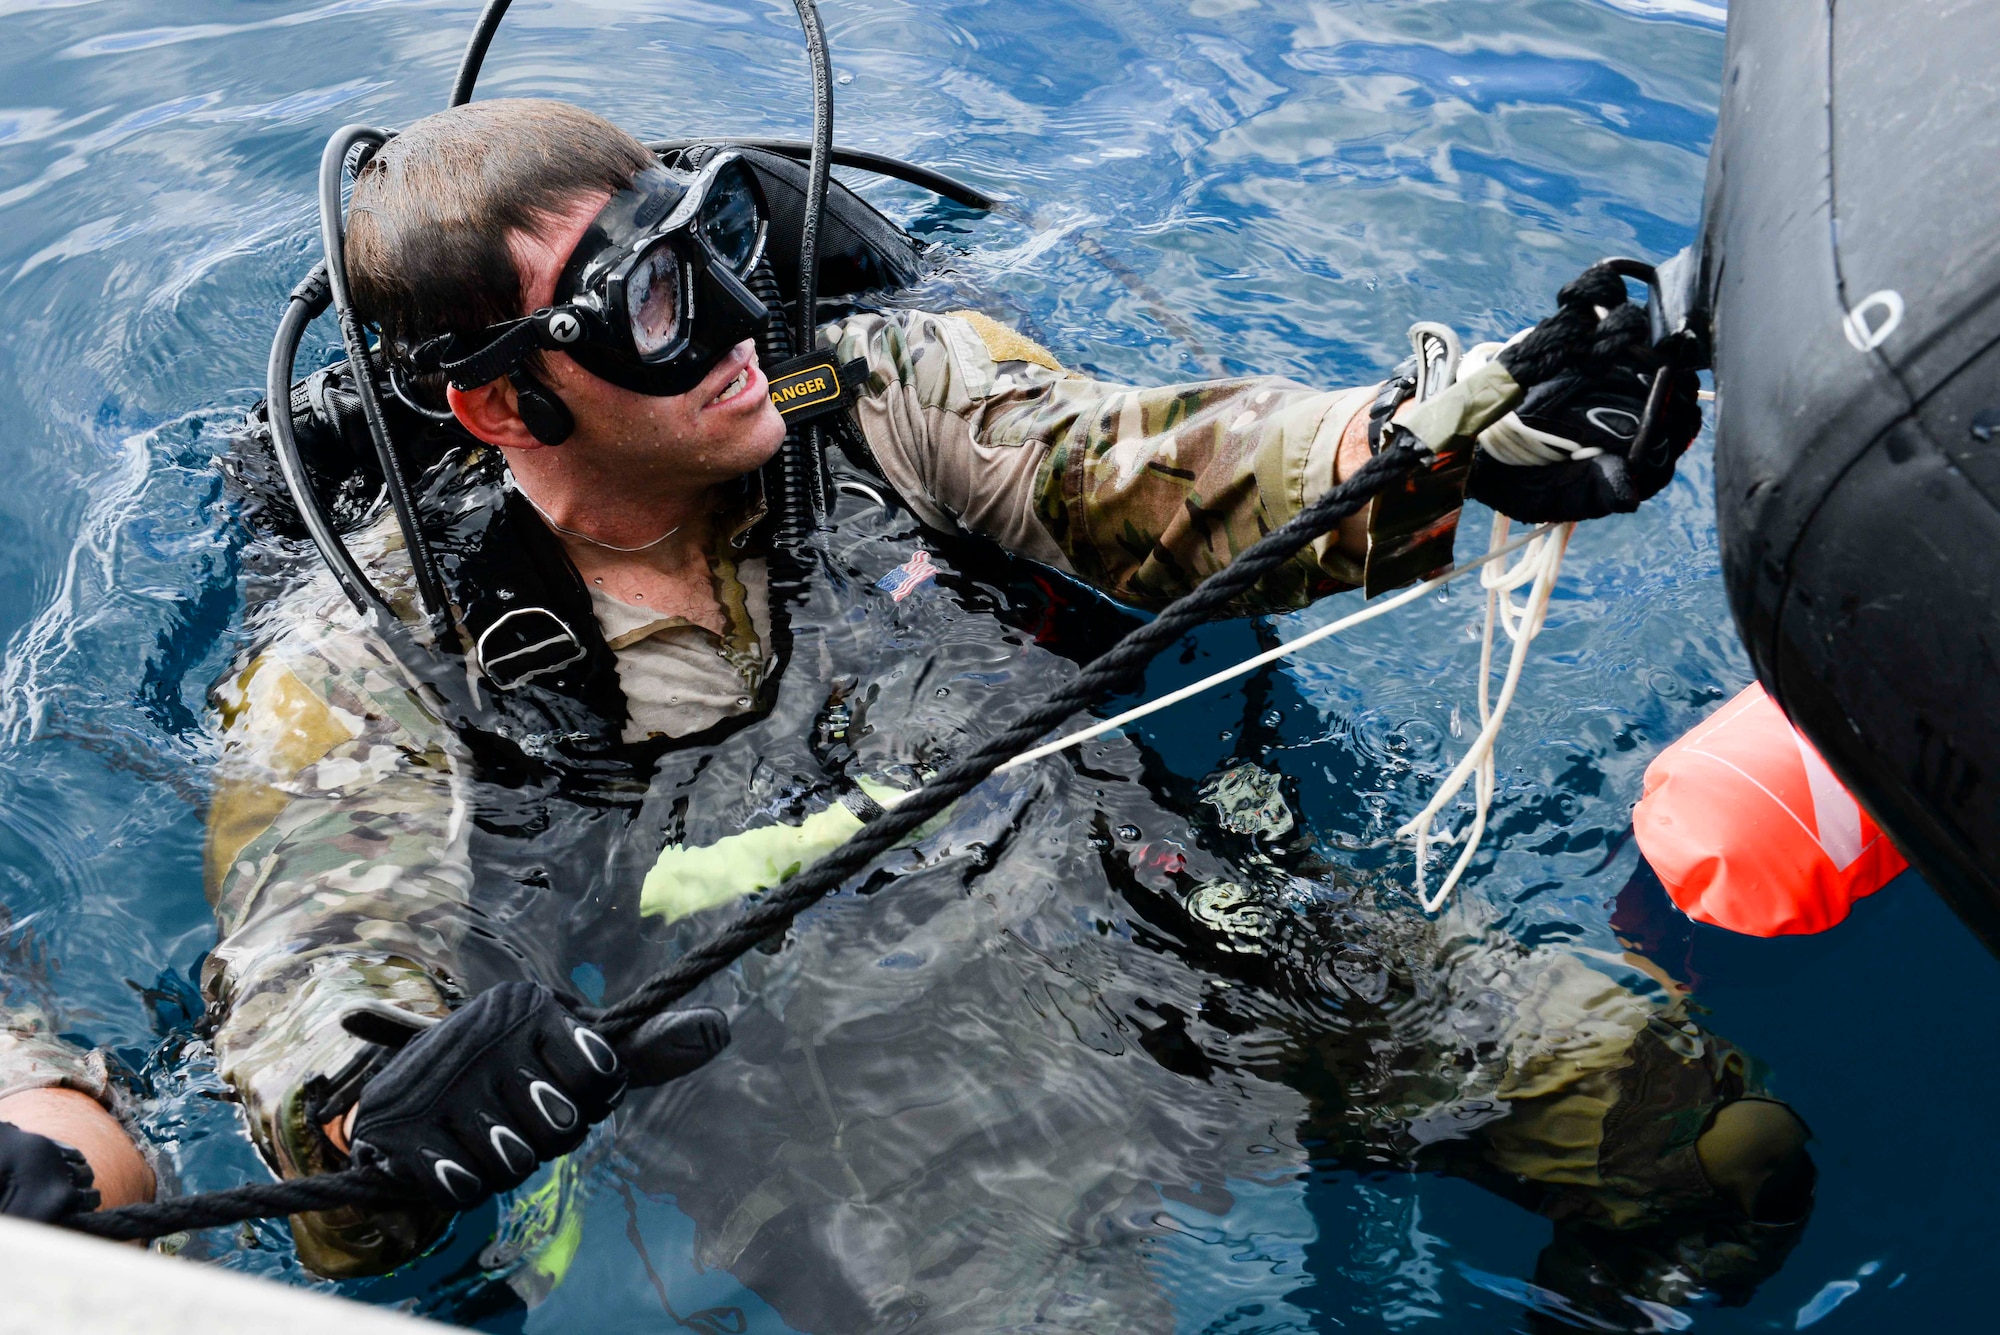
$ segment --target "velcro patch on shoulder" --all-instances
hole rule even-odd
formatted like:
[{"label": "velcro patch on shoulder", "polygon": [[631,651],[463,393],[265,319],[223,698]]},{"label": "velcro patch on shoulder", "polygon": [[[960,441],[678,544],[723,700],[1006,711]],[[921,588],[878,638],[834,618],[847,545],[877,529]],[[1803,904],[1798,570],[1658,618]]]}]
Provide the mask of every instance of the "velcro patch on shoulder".
[{"label": "velcro patch on shoulder", "polygon": [[962,310],[951,313],[951,317],[966,322],[979,337],[991,359],[997,363],[1015,361],[1033,364],[1067,376],[1073,374],[1045,347],[1033,339],[978,311]]},{"label": "velcro patch on shoulder", "polygon": [[819,418],[853,402],[868,374],[865,358],[842,363],[829,353],[815,353],[786,362],[769,372],[771,400],[788,423],[801,423]]}]

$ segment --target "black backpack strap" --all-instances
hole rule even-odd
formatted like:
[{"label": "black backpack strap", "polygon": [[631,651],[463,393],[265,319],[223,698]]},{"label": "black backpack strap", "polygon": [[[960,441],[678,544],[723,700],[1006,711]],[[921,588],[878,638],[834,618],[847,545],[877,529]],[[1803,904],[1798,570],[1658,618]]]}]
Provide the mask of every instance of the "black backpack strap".
[{"label": "black backpack strap", "polygon": [[792,359],[769,371],[770,397],[789,427],[794,428],[830,415],[854,403],[869,375],[866,359],[855,359],[842,364],[830,352],[817,352]]},{"label": "black backpack strap", "polygon": [[512,729],[584,743],[589,749],[619,745],[628,714],[613,652],[603,639],[587,589],[555,535],[536,517],[524,497],[507,485],[497,463],[477,469],[481,475],[449,508],[452,522],[432,539],[469,647],[468,659],[492,708]]}]

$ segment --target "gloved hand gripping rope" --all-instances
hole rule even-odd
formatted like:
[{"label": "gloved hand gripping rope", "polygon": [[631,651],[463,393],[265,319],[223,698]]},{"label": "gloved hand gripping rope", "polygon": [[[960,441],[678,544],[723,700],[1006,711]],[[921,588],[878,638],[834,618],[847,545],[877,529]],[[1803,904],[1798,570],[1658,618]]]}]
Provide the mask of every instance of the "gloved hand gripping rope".
[{"label": "gloved hand gripping rope", "polygon": [[[1558,311],[1508,348],[1487,368],[1419,407],[1359,470],[1091,663],[1078,677],[1011,726],[872,819],[841,847],[791,877],[715,935],[610,1007],[566,1009],[546,988],[522,982],[493,988],[410,1041],[363,1089],[355,1122],[355,1164],[343,1171],[68,1216],[67,1227],[121,1241],[341,1206],[408,1206],[428,1201],[460,1208],[523,1181],[538,1163],[579,1145],[590,1124],[613,1111],[628,1084],[659,1084],[701,1065],[727,1040],[717,1012],[672,1012],[667,1008],[772,936],[1066,719],[1129,686],[1156,653],[1213,618],[1301,549],[1452,446],[1476,436],[1511,410],[1543,378],[1587,367],[1598,350],[1600,323],[1595,308],[1624,302],[1622,280],[1601,265],[1563,290]],[[422,1112],[459,1107],[465,1080],[479,1080],[477,1058],[499,1046],[519,1055],[520,1080],[463,1102],[506,1112],[454,1115],[445,1137],[420,1130]]]}]

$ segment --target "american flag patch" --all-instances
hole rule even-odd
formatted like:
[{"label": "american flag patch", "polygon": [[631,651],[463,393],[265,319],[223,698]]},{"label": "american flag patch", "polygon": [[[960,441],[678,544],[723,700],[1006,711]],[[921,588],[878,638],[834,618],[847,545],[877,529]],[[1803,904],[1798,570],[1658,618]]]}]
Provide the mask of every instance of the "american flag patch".
[{"label": "american flag patch", "polygon": [[934,580],[937,570],[928,551],[920,549],[907,561],[878,580],[875,587],[890,594],[895,602],[899,603],[920,588]]}]

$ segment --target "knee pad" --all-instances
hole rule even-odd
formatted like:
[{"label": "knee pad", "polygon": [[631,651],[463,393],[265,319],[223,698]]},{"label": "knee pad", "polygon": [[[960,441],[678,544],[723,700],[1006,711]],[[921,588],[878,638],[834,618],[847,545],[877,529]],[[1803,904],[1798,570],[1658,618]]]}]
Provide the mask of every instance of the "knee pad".
[{"label": "knee pad", "polygon": [[1757,1223],[1780,1224],[1798,1221],[1809,1211],[1817,1172],[1805,1147],[1811,1132],[1788,1106],[1775,1100],[1751,1096],[1733,1101],[1717,1110],[1695,1144],[1701,1169],[1719,1198],[1736,1206],[1748,1218]]}]

